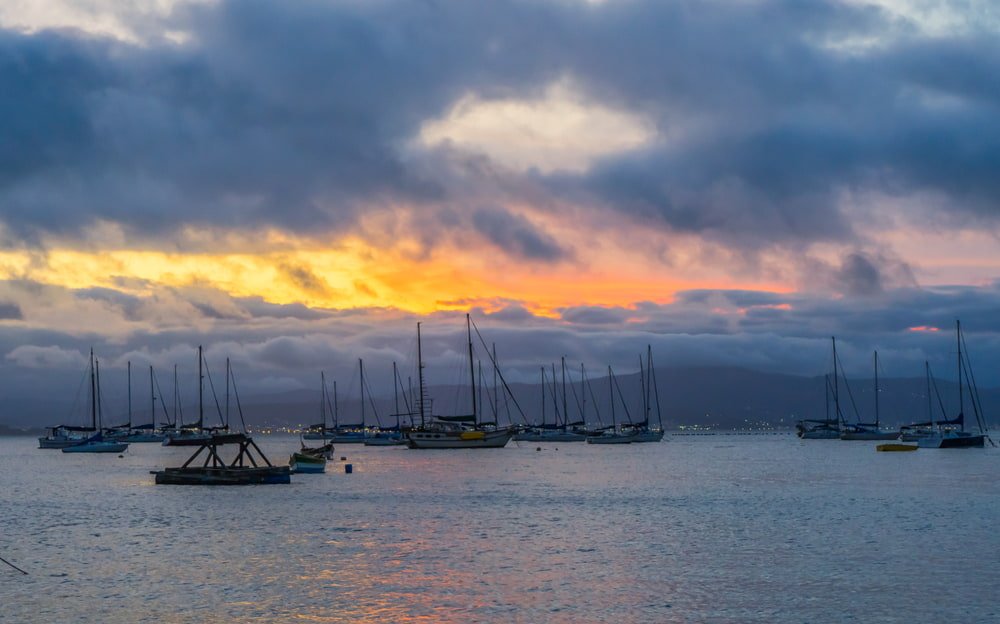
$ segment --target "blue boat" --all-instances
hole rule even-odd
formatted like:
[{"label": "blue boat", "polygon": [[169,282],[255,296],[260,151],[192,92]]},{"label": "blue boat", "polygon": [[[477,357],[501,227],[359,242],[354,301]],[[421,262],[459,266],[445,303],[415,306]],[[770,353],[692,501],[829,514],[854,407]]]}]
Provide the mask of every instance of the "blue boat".
[{"label": "blue boat", "polygon": [[105,439],[101,432],[100,390],[99,363],[94,357],[91,350],[90,381],[90,395],[92,427],[96,433],[75,443],[62,448],[62,453],[121,453],[128,449],[129,444]]}]

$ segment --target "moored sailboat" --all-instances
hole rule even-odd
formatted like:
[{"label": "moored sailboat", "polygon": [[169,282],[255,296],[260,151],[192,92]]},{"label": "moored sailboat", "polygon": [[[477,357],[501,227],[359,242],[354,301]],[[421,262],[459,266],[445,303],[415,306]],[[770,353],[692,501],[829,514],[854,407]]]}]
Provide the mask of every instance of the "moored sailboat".
[{"label": "moored sailboat", "polygon": [[446,416],[436,416],[427,413],[420,334],[420,323],[417,324],[417,349],[419,388],[418,404],[419,408],[420,424],[406,432],[408,446],[413,449],[503,448],[515,434],[512,427],[485,427],[478,424],[477,412],[476,389],[470,315],[466,314],[470,367],[470,379],[472,398],[472,413],[468,415]]},{"label": "moored sailboat", "polygon": [[[303,440],[300,450],[292,453],[289,460],[289,466],[293,472],[314,473],[321,473],[325,472],[326,463],[332,456],[334,448],[332,442],[328,442],[324,436],[322,445],[317,447],[307,447]],[[326,430],[326,410],[328,399],[325,381],[325,373],[321,371],[321,398],[320,402],[321,420],[318,426],[318,430],[325,434]]]},{"label": "moored sailboat", "polygon": [[103,435],[101,429],[101,403],[99,369],[99,362],[91,355],[91,384],[90,391],[92,423],[96,432],[95,434],[75,444],[61,448],[63,453],[121,453],[128,449],[128,443],[106,439]]},{"label": "moored sailboat", "polygon": [[[55,425],[46,428],[47,434],[38,438],[39,449],[56,450],[77,444],[97,433],[96,409],[91,409],[91,422],[90,426],[80,425]],[[92,374],[94,366],[94,356],[92,348],[90,354],[89,364],[85,374]]]},{"label": "moored sailboat", "polygon": [[105,432],[108,438],[118,441],[132,443],[161,443],[167,435],[156,429],[154,381],[152,365],[150,368],[150,390],[151,400],[150,423],[133,425],[132,418],[132,402],[131,361],[127,362],[128,370],[128,420],[126,424],[114,427]]},{"label": "moored sailboat", "polygon": [[[185,426],[178,421],[174,430],[168,432],[162,442],[162,446],[200,446],[217,434],[229,431],[228,423],[224,422],[219,427],[205,427],[204,422],[204,382],[205,376],[203,368],[205,363],[202,345],[198,346],[198,419],[196,423],[190,426]],[[227,369],[227,384],[229,371]]]},{"label": "moored sailboat", "polygon": [[[963,354],[964,338],[961,329],[960,321],[956,321],[956,339],[958,347],[957,365],[958,369],[959,413],[954,421],[957,427],[932,423],[932,433],[918,440],[917,443],[920,448],[983,448],[987,439],[984,415],[974,376],[969,365],[967,353]],[[963,387],[968,385],[970,401],[978,428],[978,434],[965,430],[964,393]]]},{"label": "moored sailboat", "polygon": [[617,390],[627,416],[627,408],[611,366],[608,367],[610,408],[612,423],[611,427],[603,431],[601,435],[591,436],[586,439],[588,444],[614,445],[623,444],[630,444],[636,440],[639,431],[626,425],[618,426],[615,415],[615,391]]},{"label": "moored sailboat", "polygon": [[[633,442],[637,443],[660,442],[664,436],[658,390],[652,359],[651,345],[647,345],[647,354],[645,364],[645,375],[643,375],[643,362],[640,354],[640,379],[642,388],[644,413],[642,422],[633,425],[636,435]],[[650,419],[653,400],[655,399],[657,420],[656,425],[651,426]]]},{"label": "moored sailboat", "polygon": [[[853,423],[842,422],[841,426],[840,439],[847,441],[885,441],[899,439],[899,430],[884,430],[880,425],[878,370],[878,352],[874,351],[874,395],[875,419],[873,423],[865,423],[860,421]],[[836,348],[834,342],[835,374],[836,379]],[[839,412],[839,400],[838,402],[838,414]]]},{"label": "moored sailboat", "polygon": [[795,427],[797,436],[802,439],[840,439],[840,428],[838,418],[830,418],[830,391],[831,383],[829,374],[824,375],[825,395],[825,409],[826,411],[824,419],[805,419],[797,421]]}]

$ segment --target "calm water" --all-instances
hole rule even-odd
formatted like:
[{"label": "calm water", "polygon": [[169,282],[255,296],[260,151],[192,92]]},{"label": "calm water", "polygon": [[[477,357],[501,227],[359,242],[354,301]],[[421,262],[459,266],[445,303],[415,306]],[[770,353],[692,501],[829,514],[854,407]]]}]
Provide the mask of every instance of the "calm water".
[{"label": "calm water", "polygon": [[[34,438],[0,438],[0,555],[30,572],[28,577],[0,567],[0,620],[7,622],[801,622],[983,622],[1000,620],[1000,449],[875,453],[873,442],[799,441],[791,436],[735,436],[676,437],[662,444],[615,446],[511,444],[507,449],[479,451],[411,451],[399,448],[337,447],[356,468],[351,476],[335,461],[326,475],[294,475],[292,485],[210,488],[154,485],[149,470],[183,462],[189,450],[136,444],[124,458],[36,450]],[[283,463],[296,438],[259,438],[272,459]]]}]

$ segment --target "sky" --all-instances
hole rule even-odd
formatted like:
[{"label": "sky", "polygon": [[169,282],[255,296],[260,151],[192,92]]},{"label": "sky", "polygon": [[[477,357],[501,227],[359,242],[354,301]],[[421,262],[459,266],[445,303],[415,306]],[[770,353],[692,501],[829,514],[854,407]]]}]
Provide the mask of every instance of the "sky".
[{"label": "sky", "polygon": [[253,392],[314,388],[320,369],[347,378],[360,358],[385,379],[394,360],[412,369],[415,323],[424,321],[428,374],[444,382],[462,356],[465,312],[470,312],[513,379],[533,379],[538,366],[561,357],[631,371],[648,343],[662,366],[734,366],[805,375],[826,373],[833,334],[852,373],[867,376],[874,348],[888,376],[920,376],[927,359],[943,378],[953,374],[955,319],[962,319],[981,384],[1000,386],[1000,9],[991,1],[604,0],[465,1],[321,0],[8,0],[0,5],[0,393],[23,399],[75,383],[93,346],[109,375],[121,376],[127,362],[167,370],[176,362],[191,369],[199,343],[217,367],[228,355]]}]

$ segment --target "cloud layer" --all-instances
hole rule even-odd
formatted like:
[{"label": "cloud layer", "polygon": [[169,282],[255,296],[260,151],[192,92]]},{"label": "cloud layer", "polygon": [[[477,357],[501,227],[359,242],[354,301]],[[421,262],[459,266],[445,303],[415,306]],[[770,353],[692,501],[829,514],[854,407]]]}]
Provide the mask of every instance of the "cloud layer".
[{"label": "cloud layer", "polygon": [[[384,372],[393,360],[409,361],[415,311],[427,315],[429,353],[446,369],[462,351],[455,310],[476,308],[514,372],[531,379],[536,365],[560,356],[627,366],[648,341],[668,364],[735,364],[782,371],[823,372],[829,335],[844,336],[844,356],[861,367],[877,345],[902,371],[945,356],[953,319],[966,321],[988,361],[997,342],[998,212],[1000,22],[986,3],[941,2],[933,15],[856,2],[771,0],[751,2],[602,2],[500,0],[486,4],[447,0],[432,3],[227,0],[204,3],[184,0],[147,11],[99,4],[54,6],[49,28],[27,28],[0,10],[0,350],[9,385],[38,393],[40,368],[67,376],[93,344],[115,371],[129,358],[167,369],[204,341],[215,359],[230,355],[258,389],[308,386],[321,366],[347,377],[359,356]],[[951,253],[972,236],[978,241],[976,254]],[[92,24],[82,17],[89,6],[105,7]],[[576,148],[564,168],[552,160]]]}]

